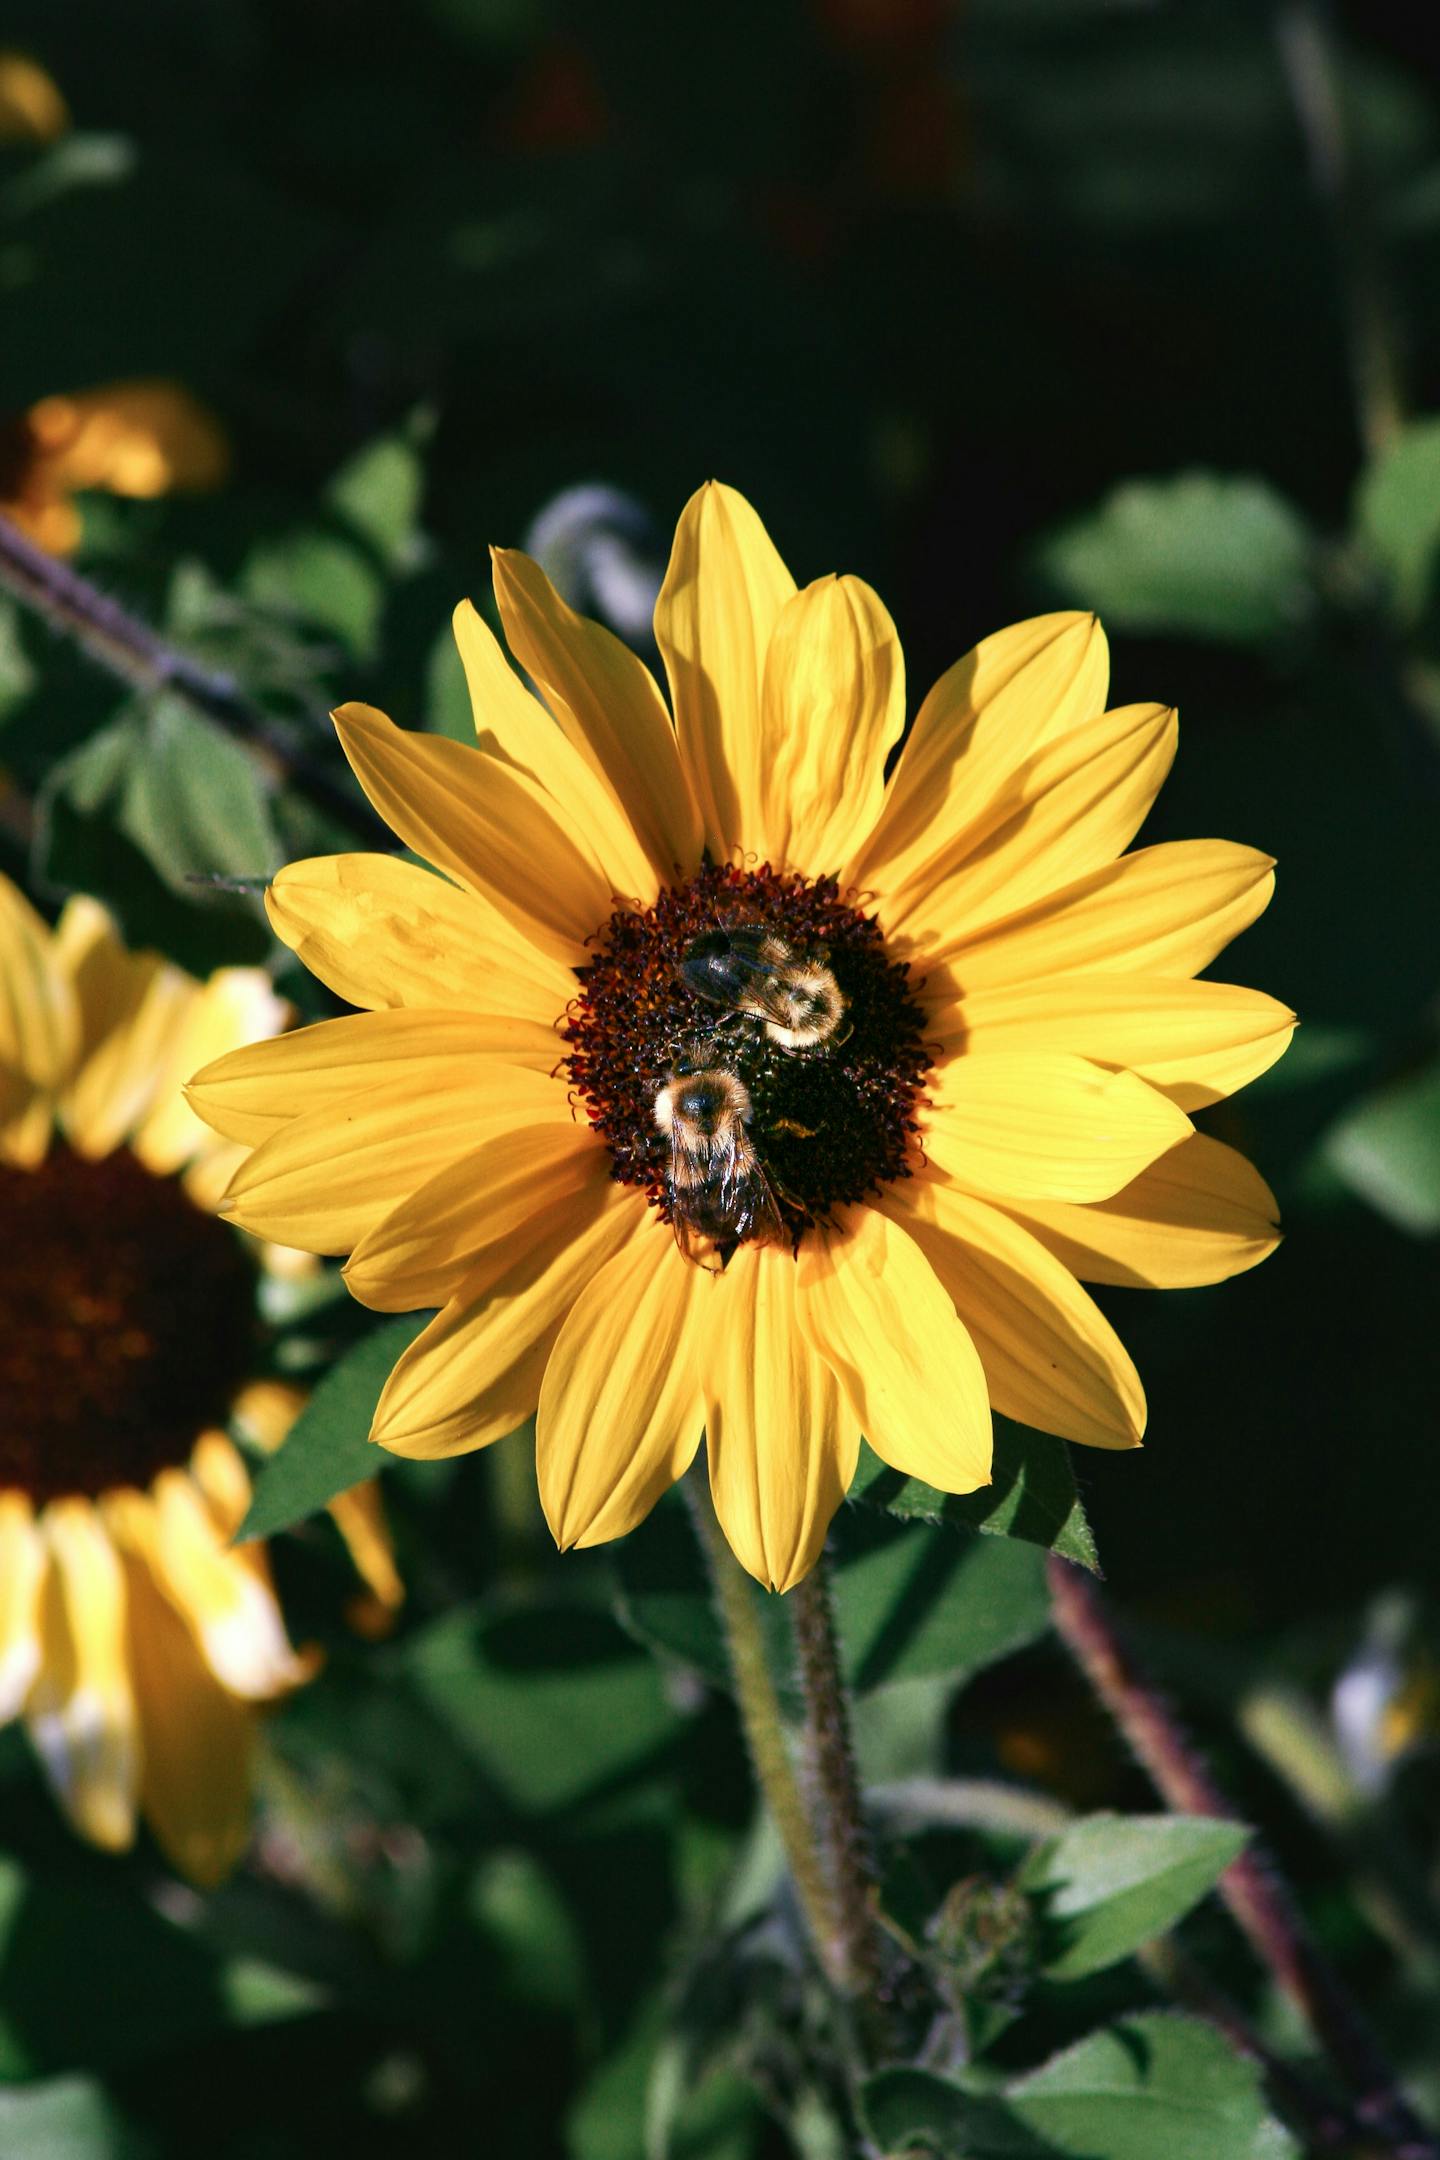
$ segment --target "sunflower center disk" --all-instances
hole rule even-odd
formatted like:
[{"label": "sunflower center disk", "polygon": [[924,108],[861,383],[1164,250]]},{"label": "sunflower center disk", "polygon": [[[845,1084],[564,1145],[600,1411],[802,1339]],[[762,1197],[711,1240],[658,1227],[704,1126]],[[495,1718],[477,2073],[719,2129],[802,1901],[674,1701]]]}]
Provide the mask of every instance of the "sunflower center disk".
[{"label": "sunflower center disk", "polygon": [[126,1149],[93,1163],[57,1146],[36,1170],[0,1166],[0,1217],[7,1229],[0,1255],[0,1488],[20,1488],[39,1503],[67,1494],[93,1496],[119,1485],[144,1485],[162,1466],[185,1461],[200,1430],[225,1422],[230,1403],[247,1370],[253,1337],[253,1270],[232,1230],[192,1205],[176,1179],[152,1175]]},{"label": "sunflower center disk", "polygon": [[784,1233],[793,1244],[840,1206],[907,1174],[924,1076],[930,1063],[906,967],[888,957],[878,924],[842,899],[837,883],[732,866],[707,866],[685,885],[670,888],[645,912],[619,911],[606,924],[563,1025],[571,1088],[612,1151],[616,1179],[642,1188],[667,1217],[674,1203],[672,1138],[657,1120],[657,1098],[688,1075],[727,1072],[743,1085],[732,1099],[750,1107],[745,1134],[769,1186]]}]

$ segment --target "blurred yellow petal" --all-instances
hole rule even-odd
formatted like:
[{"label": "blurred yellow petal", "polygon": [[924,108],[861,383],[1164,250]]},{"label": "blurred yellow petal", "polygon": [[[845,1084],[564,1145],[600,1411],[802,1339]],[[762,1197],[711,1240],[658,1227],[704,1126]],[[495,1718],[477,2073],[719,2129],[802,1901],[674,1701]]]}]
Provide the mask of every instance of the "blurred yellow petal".
[{"label": "blurred yellow petal", "polygon": [[784,1592],[807,1574],[819,1556],[831,1520],[848,1490],[858,1458],[860,1423],[830,1367],[801,1332],[797,1316],[796,1265],[789,1249],[742,1244],[726,1266],[713,1329],[701,1349],[708,1469],[716,1512],[735,1556],[765,1587]]},{"label": "blurred yellow petal", "polygon": [[549,1073],[564,1048],[552,1028],[506,1017],[394,1009],[324,1021],[226,1056],[196,1073],[185,1095],[205,1123],[237,1143],[254,1148],[305,1115],[337,1108],[381,1085],[412,1087],[425,1100],[454,1079],[456,1060],[469,1060],[482,1077],[497,1063]]},{"label": "blurred yellow petal", "polygon": [[448,738],[405,733],[375,709],[352,702],[332,715],[346,756],[375,811],[413,851],[467,888],[484,896],[534,944],[567,965],[586,958],[585,940],[609,917],[617,897],[581,830],[574,826],[527,773]]},{"label": "blurred yellow petal", "polygon": [[992,1418],[981,1360],[949,1296],[919,1246],[893,1220],[866,1206],[843,1209],[835,1228],[815,1230],[802,1244],[798,1259],[796,1312],[802,1333],[839,1378],[861,1430],[877,1454],[891,1467],[951,1493],[966,1493],[991,1482]]},{"label": "blurred yellow petal", "polygon": [[999,1208],[960,1192],[932,1174],[895,1184],[884,1196],[883,1209],[902,1225],[926,1256],[968,1330],[982,1361],[992,1405],[1003,1415],[1072,1441],[1110,1449],[1138,1446],[1145,1424],[1145,1401],[1138,1374],[1113,1329],[1066,1268],[1035,1237]]},{"label": "blurred yellow petal", "polygon": [[1037,981],[979,991],[931,1016],[936,1038],[951,1054],[963,1048],[965,1054],[950,1071],[985,1062],[991,1054],[1070,1053],[1102,1064],[1126,1067],[1186,1110],[1196,1110],[1231,1094],[1269,1068],[1287,1047],[1297,1022],[1291,1010],[1261,993],[1228,984],[1109,973]]},{"label": "blurred yellow petal", "polygon": [[507,1436],[534,1413],[554,1343],[574,1304],[600,1271],[626,1244],[646,1236],[647,1207],[638,1193],[620,1187],[598,1172],[588,1186],[549,1217],[535,1219],[515,1256],[498,1254],[439,1314],[401,1357],[381,1394],[371,1435],[377,1443],[402,1456],[430,1459],[468,1451]]},{"label": "blurred yellow petal", "polygon": [[369,1479],[333,1497],[327,1508],[346,1546],[353,1566],[372,1596],[385,1612],[394,1613],[404,1602],[404,1587],[395,1564],[394,1551],[378,1483]]},{"label": "blurred yellow petal", "polygon": [[133,1842],[140,1767],[136,1712],[127,1652],[125,1584],[118,1555],[95,1509],[84,1499],[52,1501],[41,1517],[49,1558],[41,1599],[41,1660],[27,1706],[26,1723],[63,1810],[81,1835],[107,1850],[123,1850]]},{"label": "blurred yellow petal", "polygon": [[689,500],[677,526],[671,558],[655,610],[655,635],[667,670],[680,748],[703,819],[706,844],[717,862],[755,845],[752,820],[764,799],[766,752],[760,705],[765,657],[776,619],[797,588],[756,513],[743,496],[717,482],[708,482]]},{"label": "blurred yellow petal", "polygon": [[1178,1288],[1219,1282],[1255,1266],[1279,1244],[1277,1202],[1263,1180],[1243,1156],[1207,1135],[1195,1134],[1159,1158],[1113,1197],[1085,1207],[1033,1200],[1009,1209],[1081,1280],[1144,1288]]},{"label": "blurred yellow petal", "polygon": [[107,1515],[122,1546],[149,1566],[160,1586],[189,1624],[215,1678],[237,1695],[252,1700],[269,1700],[310,1676],[314,1663],[292,1649],[260,1548],[226,1546],[196,1484],[184,1469],[161,1471],[148,1495],[115,1493],[106,1500]]},{"label": "blurred yellow petal", "polygon": [[608,788],[596,788],[595,767],[563,730],[556,717],[521,683],[487,625],[468,599],[456,608],[452,624],[470,692],[479,749],[530,774],[576,831],[584,832],[615,892],[639,894],[651,883],[651,869],[626,810]]},{"label": "blurred yellow petal", "polygon": [[223,1212],[250,1233],[309,1251],[340,1254],[351,1250],[384,1215],[438,1172],[490,1139],[523,1132],[537,1123],[570,1120],[564,1084],[543,1074],[489,1060],[475,1063],[454,1059],[430,1063],[416,1077],[378,1087],[294,1120],[260,1146],[238,1170],[227,1191]]},{"label": "blurred yellow petal", "polygon": [[1106,1071],[1074,1055],[1040,1053],[962,1057],[949,1062],[933,1091],[934,1110],[922,1136],[928,1156],[962,1187],[994,1198],[1089,1200],[1107,1198],[1191,1132],[1188,1118],[1164,1096],[1130,1073]]},{"label": "blurred yellow petal", "polygon": [[1222,841],[1167,842],[1125,855],[988,926],[962,935],[952,947],[940,942],[926,955],[926,1002],[1041,978],[1099,970],[1180,977],[1197,975],[1267,907],[1274,890],[1273,860],[1257,851]]},{"label": "blurred yellow petal", "polygon": [[44,1570],[44,1543],[27,1496],[15,1491],[0,1492],[0,1724],[8,1723],[22,1708],[40,1662],[40,1602]]},{"label": "blurred yellow petal", "polygon": [[213,1146],[213,1136],[187,1103],[183,1088],[193,1072],[236,1046],[272,1038],[285,1024],[290,1009],[275,993],[267,976],[259,969],[231,968],[214,972],[183,1007],[158,1068],[152,1106],[130,1142],[137,1157],[157,1174],[171,1173]]},{"label": "blurred yellow petal", "polygon": [[9,879],[0,874],[0,1064],[17,1078],[37,1088],[54,1089],[64,1081],[78,1050],[79,1028],[75,997],[48,926]]},{"label": "blurred yellow petal", "polygon": [[[227,1544],[234,1536],[249,1508],[252,1491],[250,1475],[240,1451],[225,1433],[211,1431],[201,1435],[192,1451],[190,1463],[191,1473],[209,1508],[221,1540]],[[242,1391],[232,1413],[238,1420],[246,1391]]]},{"label": "blurred yellow petal", "polygon": [[538,685],[571,743],[584,756],[607,794],[625,812],[651,864],[652,875],[633,897],[648,905],[660,887],[698,868],[702,846],[700,819],[681,760],[672,721],[646,665],[608,630],[570,610],[539,566],[518,550],[493,549],[495,595],[511,652]]},{"label": "blurred yellow petal", "polygon": [[1027,620],[990,636],[947,671],[925,697],[892,776],[880,817],[842,874],[842,884],[855,883],[885,896],[896,894],[952,846],[957,835],[969,829],[1032,753],[1103,713],[1108,680],[1108,650],[1098,620],[1090,614],[1058,613]]},{"label": "blurred yellow petal", "polygon": [[199,1888],[211,1889],[225,1879],[240,1859],[249,1838],[250,1774],[254,1712],[216,1680],[189,1629],[140,1558],[127,1553],[125,1567],[129,1631],[128,1648],[138,1708],[143,1757],[139,1805],[153,1836],[175,1869]]},{"label": "blurred yellow petal", "polygon": [[80,1043],[75,1073],[61,1099],[61,1116],[67,1135],[77,1151],[94,1159],[113,1152],[154,1108],[169,1048],[188,1021],[200,989],[193,979],[155,953],[127,951],[105,909],[83,896],[68,902],[56,930],[56,947],[74,985],[80,1011]]},{"label": "blurred yellow petal", "polygon": [[694,1460],[705,1416],[699,1366],[705,1330],[720,1324],[717,1277],[682,1259],[668,1230],[654,1220],[632,1236],[583,1289],[560,1330],[542,1381],[537,1414],[537,1476],[544,1515],[561,1550],[609,1541],[634,1527]]},{"label": "blurred yellow petal", "polygon": [[67,132],[72,121],[65,99],[48,72],[28,55],[14,51],[0,52],[0,143],[44,144],[56,140]]},{"label": "blurred yellow petal", "polygon": [[181,384],[161,377],[111,382],[77,393],[48,396],[30,407],[26,418],[63,486],[72,491],[99,489],[134,498],[153,498],[175,491],[207,491],[223,483],[229,468],[228,442],[219,420]]},{"label": "blurred yellow petal", "polygon": [[1130,843],[1150,809],[1174,757],[1177,731],[1174,712],[1159,705],[1123,708],[1077,727],[1038,753],[1010,777],[1002,793],[962,831],[924,873],[881,900],[881,916],[888,934],[912,942],[922,954],[951,947],[971,928],[990,923],[1114,860]]},{"label": "blurred yellow petal", "polygon": [[904,725],[904,666],[899,641],[889,615],[873,591],[857,577],[829,577],[814,582],[786,603],[776,620],[766,654],[761,703],[763,737],[747,843],[764,860],[813,875],[833,874],[879,815],[885,759]]},{"label": "blurred yellow petal", "polygon": [[274,932],[323,983],[352,1005],[365,1009],[406,1007],[462,1010],[515,1017],[550,1026],[576,991],[574,975],[550,954],[528,944],[516,927],[486,901],[407,861],[377,854],[340,854],[297,862],[276,875],[265,900]]},{"label": "blurred yellow petal", "polygon": [[457,1293],[486,1253],[502,1245],[514,1250],[533,1224],[567,1205],[571,1198],[610,1172],[610,1156],[589,1126],[556,1123],[529,1130],[505,1130],[448,1166],[399,1203],[359,1241],[343,1272],[351,1295],[377,1310],[402,1311],[442,1305]]}]

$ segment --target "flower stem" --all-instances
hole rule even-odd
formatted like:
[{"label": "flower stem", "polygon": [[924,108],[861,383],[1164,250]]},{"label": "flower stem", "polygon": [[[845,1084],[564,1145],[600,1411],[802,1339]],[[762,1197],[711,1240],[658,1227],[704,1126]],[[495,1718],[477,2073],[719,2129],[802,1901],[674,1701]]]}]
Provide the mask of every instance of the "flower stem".
[{"label": "flower stem", "polygon": [[[1238,1926],[1303,2014],[1338,2075],[1355,2095],[1355,2121],[1397,2160],[1440,2160],[1440,2146],[1410,2108],[1391,2068],[1339,1976],[1309,1934],[1290,1891],[1269,1856],[1252,1844],[1221,1876],[1218,1888]],[[1219,1789],[1189,1737],[1124,1638],[1098,1589],[1081,1569],[1051,1555],[1048,1570],[1055,1622],[1064,1642],[1167,1804],[1178,1811],[1235,1820],[1237,1812]]]},{"label": "flower stem", "polygon": [[831,1896],[816,1848],[814,1833],[789,1754],[783,1719],[747,1574],[734,1559],[715,1514],[702,1473],[694,1473],[681,1482],[710,1573],[716,1603],[724,1628],[742,1725],[755,1777],[779,1834],[808,1930],[829,1976],[834,1978],[826,1951],[838,1932]]},{"label": "flower stem", "polygon": [[830,1890],[834,1932],[826,1961],[838,1988],[848,1999],[876,2011],[882,1978],[874,1902],[875,1882],[852,1744],[848,1700],[841,1674],[828,1572],[823,1554],[808,1575],[788,1593],[806,1716],[806,1742],[824,1866]]},{"label": "flower stem", "polygon": [[257,751],[330,817],[373,842],[379,829],[364,803],[320,765],[295,749],[266,714],[253,705],[230,676],[206,669],[199,661],[167,644],[156,631],[67,564],[36,546],[8,519],[0,515],[0,584],[47,623],[51,630],[74,641],[97,664],[139,693],[175,695]]}]

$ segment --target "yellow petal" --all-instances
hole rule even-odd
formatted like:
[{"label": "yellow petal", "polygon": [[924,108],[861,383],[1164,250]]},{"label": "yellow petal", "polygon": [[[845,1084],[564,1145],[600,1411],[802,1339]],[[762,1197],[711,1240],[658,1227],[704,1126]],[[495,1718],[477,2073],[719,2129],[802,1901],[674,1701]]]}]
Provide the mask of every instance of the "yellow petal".
[{"label": "yellow petal", "polygon": [[222,1687],[209,1669],[191,1633],[140,1557],[125,1555],[130,1657],[138,1705],[144,1761],[139,1804],[159,1847],[181,1875],[202,1889],[213,1888],[232,1871],[248,1843],[253,1710]]},{"label": "yellow petal", "polygon": [[274,1453],[284,1442],[307,1400],[306,1391],[294,1383],[267,1378],[248,1382],[242,1388],[231,1406],[231,1420],[247,1444],[266,1454]]},{"label": "yellow petal", "polygon": [[[228,1544],[247,1513],[252,1493],[252,1484],[243,1456],[228,1436],[216,1430],[201,1435],[193,1448],[189,1466],[193,1477],[209,1508],[221,1540]],[[239,1420],[242,1406],[238,1400],[233,1415]]]},{"label": "yellow petal", "polygon": [[988,924],[1114,860],[1128,846],[1148,812],[1173,760],[1177,732],[1174,712],[1158,706],[1135,706],[1114,711],[1077,727],[1027,761],[1008,781],[1002,793],[922,872],[881,900],[881,915],[888,933],[911,940],[921,953],[950,948],[972,928]]},{"label": "yellow petal", "polygon": [[1223,841],[1168,842],[1130,853],[1014,912],[927,954],[926,1001],[1062,974],[1102,970],[1187,978],[1198,973],[1266,908],[1274,890],[1273,860],[1257,851]]},{"label": "yellow petal", "polygon": [[1176,1288],[1219,1282],[1259,1264],[1279,1243],[1277,1204],[1268,1187],[1244,1157],[1207,1135],[1195,1134],[1162,1156],[1115,1196],[1088,1207],[1032,1201],[1010,1210],[1043,1241],[1067,1269],[1083,1280],[1131,1287]]},{"label": "yellow petal", "polygon": [[412,850],[466,888],[484,896],[534,944],[569,966],[585,960],[585,939],[609,918],[616,897],[582,830],[572,825],[528,773],[447,738],[405,733],[374,708],[350,703],[332,715],[345,753],[373,808]]},{"label": "yellow petal", "polygon": [[1056,613],[1022,622],[990,636],[947,671],[925,698],[891,779],[880,818],[842,875],[842,884],[855,883],[887,896],[898,892],[973,824],[1028,756],[1103,712],[1108,679],[1108,650],[1097,619],[1090,614]]},{"label": "yellow petal", "polygon": [[40,1600],[44,1568],[44,1545],[28,1498],[19,1492],[0,1492],[0,1724],[7,1723],[21,1710],[40,1663]]},{"label": "yellow petal", "polygon": [[518,1252],[517,1240],[552,1211],[565,1208],[572,1197],[609,1172],[610,1157],[589,1125],[556,1124],[498,1134],[444,1169],[411,1194],[364,1235],[343,1271],[352,1296],[375,1309],[397,1312],[447,1304],[489,1251],[505,1245]]},{"label": "yellow petal", "polygon": [[654,1218],[632,1236],[583,1289],[560,1331],[544,1373],[537,1413],[537,1473],[542,1509],[561,1549],[603,1543],[632,1529],[688,1467],[699,1447],[704,1415],[699,1362],[704,1331],[718,1321],[717,1277],[681,1258],[669,1231]]},{"label": "yellow petal", "polygon": [[19,51],[0,52],[0,143],[48,143],[67,133],[72,119],[65,99],[49,74],[35,61]]},{"label": "yellow petal", "polygon": [[100,1158],[125,1141],[155,1107],[170,1048],[187,1024],[201,989],[193,979],[152,952],[129,953],[105,910],[84,896],[68,902],[57,927],[57,943],[76,991],[80,1017],[80,1043],[73,1075],[61,1103],[62,1121],[73,1146],[88,1157]]},{"label": "yellow petal", "polygon": [[149,1494],[123,1490],[106,1496],[106,1518],[121,1548],[143,1561],[191,1629],[215,1678],[235,1694],[250,1700],[269,1700],[309,1678],[314,1663],[291,1648],[260,1546],[226,1546],[197,1486],[185,1470],[168,1468],[157,1476]]},{"label": "yellow petal", "polygon": [[651,884],[651,872],[644,850],[625,811],[607,787],[595,787],[595,767],[565,733],[557,720],[519,680],[489,628],[468,599],[455,610],[453,627],[470,694],[479,749],[532,775],[574,830],[584,832],[615,891],[639,894]]},{"label": "yellow petal", "polygon": [[402,859],[375,854],[341,854],[301,861],[279,872],[266,895],[267,912],[276,935],[338,996],[363,1009],[410,1007],[481,1012],[551,1024],[576,991],[575,976],[552,956],[533,946],[489,903]]},{"label": "yellow petal", "polygon": [[225,1194],[224,1213],[251,1234],[319,1253],[348,1253],[384,1215],[438,1172],[493,1137],[521,1132],[537,1123],[569,1121],[564,1084],[544,1074],[490,1060],[475,1063],[454,1059],[430,1063],[415,1078],[382,1086],[300,1117],[262,1144],[238,1170]]},{"label": "yellow petal", "polygon": [[393,1546],[378,1483],[370,1479],[334,1496],[327,1508],[345,1544],[352,1563],[373,1597],[386,1612],[393,1613],[404,1603],[404,1587],[396,1566]]},{"label": "yellow petal", "polygon": [[931,1174],[890,1186],[882,1204],[922,1249],[969,1331],[984,1367],[991,1402],[1003,1415],[1066,1439],[1114,1450],[1138,1445],[1145,1426],[1145,1401],[1138,1373],[1111,1326],[1071,1275],[1036,1238],[1000,1209],[962,1193]]},{"label": "yellow petal", "polygon": [[49,1091],[35,1089],[32,1082],[0,1065],[0,1161],[25,1169],[33,1168],[44,1161],[48,1151],[54,1123],[55,1105]]},{"label": "yellow petal", "polygon": [[599,1176],[552,1217],[535,1222],[521,1248],[501,1271],[498,1254],[444,1309],[402,1356],[380,1396],[370,1438],[396,1454],[425,1460],[465,1452],[507,1436],[535,1411],[552,1346],[573,1306],[604,1265],[627,1243],[643,1235],[649,1210],[641,1194]]},{"label": "yellow petal", "polygon": [[765,1587],[784,1592],[807,1574],[820,1554],[830,1522],[848,1490],[858,1458],[859,1422],[830,1367],[801,1332],[797,1318],[796,1263],[786,1249],[743,1244],[727,1264],[701,1361],[706,1405],[706,1446],[712,1495],[719,1520],[738,1559]]},{"label": "yellow petal", "polygon": [[923,1135],[928,1156],[960,1186],[995,1198],[1088,1200],[1109,1197],[1190,1132],[1189,1119],[1162,1095],[1128,1072],[1112,1073],[1073,1055],[1042,1053],[961,1057],[947,1065],[934,1091],[934,1114]]},{"label": "yellow petal", "polygon": [[183,1087],[193,1072],[238,1045],[261,1041],[277,1035],[290,1015],[290,1008],[275,994],[267,976],[259,969],[231,968],[215,972],[183,1008],[159,1069],[151,1108],[131,1138],[132,1151],[156,1174],[169,1174],[213,1146],[213,1137],[186,1102]]},{"label": "yellow petal", "polygon": [[41,1663],[29,1699],[25,1720],[59,1801],[79,1834],[107,1850],[123,1850],[133,1842],[140,1765],[135,1705],[127,1657],[125,1585],[118,1555],[95,1509],[84,1499],[51,1502],[41,1518],[49,1559],[41,1600]]},{"label": "yellow petal", "polygon": [[610,631],[570,610],[539,566],[518,550],[492,550],[495,593],[510,650],[542,691],[563,731],[628,817],[653,869],[652,882],[636,896],[649,903],[659,887],[698,868],[702,846],[700,818],[681,762],[674,726],[646,665]]},{"label": "yellow petal", "polygon": [[764,794],[766,756],[760,701],[766,651],[779,611],[796,592],[794,581],[749,502],[734,490],[709,481],[689,500],[677,526],[671,558],[655,610],[655,634],[668,674],[680,748],[702,814],[706,844],[716,861],[728,861],[738,849],[754,846],[753,819]]},{"label": "yellow petal", "polygon": [[1104,1064],[1126,1067],[1188,1111],[1228,1096],[1274,1064],[1289,1043],[1297,1022],[1291,1010],[1261,993],[1223,983],[1100,973],[1022,983],[1016,987],[980,990],[930,1017],[935,1036],[951,1053],[963,1048],[962,1064],[981,1064],[994,1052],[1007,1055],[1065,1052]]},{"label": "yellow petal", "polygon": [[762,739],[755,822],[746,842],[764,859],[814,875],[833,874],[880,812],[885,758],[904,725],[904,673],[902,652],[892,621],[876,594],[857,577],[831,577],[816,581],[787,602],[777,618],[766,656],[762,692]]},{"label": "yellow petal", "polygon": [[237,1143],[254,1148],[305,1115],[343,1106],[356,1096],[383,1085],[412,1087],[423,1098],[449,1083],[457,1061],[467,1060],[486,1072],[495,1062],[549,1073],[564,1050],[554,1030],[529,1021],[446,1012],[419,1012],[397,1009],[321,1021],[276,1039],[230,1053],[196,1073],[185,1094],[204,1122]]},{"label": "yellow petal", "polygon": [[66,1077],[78,1047],[78,1019],[74,995],[50,929],[9,879],[0,874],[0,1064],[38,1088],[56,1089]]},{"label": "yellow petal", "polygon": [[839,1378],[861,1428],[876,1453],[893,1468],[951,1493],[965,1493],[991,1482],[992,1437],[990,1407],[981,1360],[951,1300],[918,1245],[895,1222],[868,1206],[845,1209],[835,1229],[809,1233],[799,1252],[796,1312],[802,1332]]}]

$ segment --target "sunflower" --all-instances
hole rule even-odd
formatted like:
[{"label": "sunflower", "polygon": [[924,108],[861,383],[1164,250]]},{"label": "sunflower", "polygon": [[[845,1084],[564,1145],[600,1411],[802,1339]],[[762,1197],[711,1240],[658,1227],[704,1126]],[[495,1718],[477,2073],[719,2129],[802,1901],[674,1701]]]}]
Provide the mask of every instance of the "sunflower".
[{"label": "sunflower", "polygon": [[614,1539],[636,1525],[705,1444],[715,1507],[736,1555],[761,1582],[785,1590],[809,1570],[854,1472],[861,1433],[893,1468],[955,1493],[990,1480],[992,1410],[1089,1446],[1136,1447],[1146,1412],[1135,1368],[1081,1281],[1160,1287],[1215,1281],[1255,1264],[1275,1243],[1273,1199],[1246,1161],[1190,1123],[1282,1053],[1294,1016],[1266,996],[1193,977],[1267,904],[1271,859],[1217,840],[1128,848],[1176,749],[1175,714],[1158,704],[1106,710],[1106,641],[1091,615],[1054,613],[990,636],[935,684],[905,737],[904,663],[892,620],[867,584],[831,575],[799,591],[749,503],[711,483],[684,510],[654,620],[672,703],[629,649],[569,608],[523,554],[495,553],[495,594],[510,653],[541,693],[532,697],[471,605],[454,618],[479,730],[476,747],[407,732],[354,703],[334,719],[368,799],[427,868],[395,857],[348,853],[289,866],[268,895],[274,929],[356,1012],[225,1057],[197,1076],[189,1100],[222,1133],[250,1148],[223,1206],[253,1233],[348,1258],[349,1289],[379,1311],[439,1307],[383,1389],[372,1438],[404,1457],[441,1457],[489,1444],[535,1415],[540,1500],[562,1548]]},{"label": "sunflower", "polygon": [[[9,881],[0,878],[0,1180],[6,1235],[0,1259],[0,1719],[23,1718],[63,1810],[83,1837],[114,1851],[133,1843],[138,1812],[178,1870],[202,1885],[221,1879],[246,1843],[253,1707],[304,1680],[315,1662],[291,1648],[261,1546],[228,1544],[248,1507],[251,1480],[225,1425],[231,1418],[262,1447],[278,1444],[303,1399],[287,1384],[251,1381],[255,1256],[213,1212],[243,1149],[220,1143],[184,1104],[180,1082],[198,1060],[279,1029],[287,1014],[261,971],[226,968],[201,984],[154,954],[127,952],[99,904],[73,898],[53,932]],[[350,1546],[375,1595],[392,1605],[400,1596],[373,1490],[349,1496]]]}]

